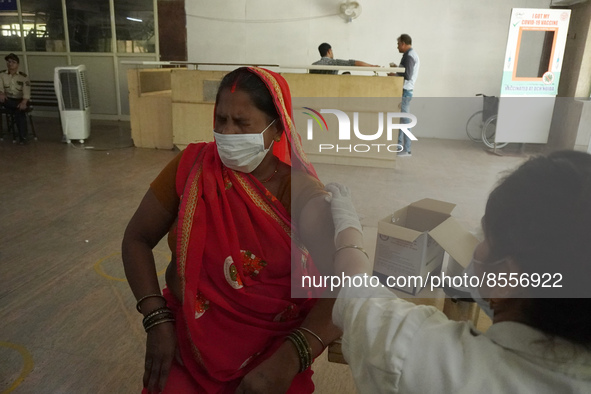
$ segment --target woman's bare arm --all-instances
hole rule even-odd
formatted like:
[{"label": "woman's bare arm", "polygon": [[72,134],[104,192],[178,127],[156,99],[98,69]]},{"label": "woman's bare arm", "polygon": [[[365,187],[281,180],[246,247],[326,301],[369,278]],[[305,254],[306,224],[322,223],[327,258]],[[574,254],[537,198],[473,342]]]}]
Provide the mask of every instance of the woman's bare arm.
[{"label": "woman's bare arm", "polygon": [[[334,236],[334,227],[330,203],[326,202],[324,195],[310,200],[304,207],[301,213],[299,226],[301,239],[308,249],[321,275],[334,275],[333,260],[335,251]],[[323,299],[321,297],[301,325],[311,330],[322,338],[325,344],[329,344],[342,334],[338,328],[332,324],[331,314],[336,294],[329,294],[327,289]],[[317,340],[312,335],[306,335],[313,350],[313,356],[317,356],[321,351]]]},{"label": "woman's bare arm", "polygon": [[[152,250],[168,231],[175,218],[160,203],[152,191],[148,190],[134,215],[126,228],[122,245],[122,254],[125,273],[132,291],[137,299],[153,294],[161,294]],[[176,339],[174,327],[171,323],[163,323],[152,327],[148,332],[145,361],[144,386],[152,391],[163,388],[166,382],[172,361],[176,351]],[[142,301],[141,310],[144,315],[160,307],[165,306],[165,301],[159,297],[151,297]]]},{"label": "woman's bare arm", "polygon": [[[126,277],[137,300],[146,295],[160,292],[152,250],[156,245],[167,233],[175,218],[160,203],[152,191],[148,190],[126,228],[122,244],[122,254]],[[151,299],[146,299],[142,304],[148,311]]]}]

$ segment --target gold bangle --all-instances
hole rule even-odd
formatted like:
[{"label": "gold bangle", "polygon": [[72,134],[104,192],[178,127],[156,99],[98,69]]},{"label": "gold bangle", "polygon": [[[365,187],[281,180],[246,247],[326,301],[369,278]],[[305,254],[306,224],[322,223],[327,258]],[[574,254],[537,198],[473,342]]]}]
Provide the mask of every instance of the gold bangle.
[{"label": "gold bangle", "polygon": [[299,372],[302,372],[306,370],[311,366],[312,362],[312,358],[311,349],[308,343],[306,338],[302,332],[297,329],[287,336],[287,339],[291,341],[294,345],[298,354],[300,361],[300,367]]},{"label": "gold bangle", "polygon": [[298,372],[302,373],[301,372],[305,371],[306,367],[307,358],[304,350],[301,343],[292,335],[286,337],[286,339],[292,342],[296,349],[300,363],[300,367],[298,371]]},{"label": "gold bangle", "polygon": [[326,346],[322,339],[321,340],[320,336],[315,333],[311,330],[307,328],[303,327],[300,326],[299,329],[307,332],[317,339],[320,343],[322,347],[322,349],[326,348]]},{"label": "gold bangle", "polygon": [[312,363],[313,360],[312,355],[312,351],[308,341],[303,332],[297,329],[291,334],[294,334],[297,339],[301,342],[305,350],[306,360],[306,365],[304,366],[302,371],[304,371],[310,367]]},{"label": "gold bangle", "polygon": [[368,254],[363,247],[351,244],[347,244],[336,249],[333,255],[333,261],[334,261],[336,254],[340,251],[347,248],[357,249],[358,250],[365,254],[369,261],[369,257]]},{"label": "gold bangle", "polygon": [[141,308],[140,306],[141,302],[148,298],[154,297],[158,297],[162,298],[165,302],[166,304],[166,299],[163,295],[159,294],[150,294],[145,296],[144,296],[139,299],[136,304],[136,310],[137,308],[138,312],[143,313],[141,312]]}]

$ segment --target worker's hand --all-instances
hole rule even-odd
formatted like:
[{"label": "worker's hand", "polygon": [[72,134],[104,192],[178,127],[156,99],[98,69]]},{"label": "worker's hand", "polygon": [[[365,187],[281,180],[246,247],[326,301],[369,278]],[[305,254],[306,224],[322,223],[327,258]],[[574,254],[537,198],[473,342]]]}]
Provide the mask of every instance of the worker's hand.
[{"label": "worker's hand", "polygon": [[330,183],[325,186],[325,190],[331,194],[325,198],[326,201],[331,203],[331,211],[333,216],[333,220],[335,228],[335,240],[340,232],[351,227],[358,230],[362,234],[362,229],[359,218],[357,214],[351,198],[351,194],[349,188],[344,185],[336,183]]},{"label": "worker's hand", "polygon": [[0,103],[4,103],[6,99],[6,96],[4,92],[0,92]]},{"label": "worker's hand", "polygon": [[27,102],[26,100],[22,100],[17,106],[17,109],[22,111],[26,110],[27,106]]},{"label": "worker's hand", "polygon": [[174,357],[182,365],[177,347],[177,342],[174,324],[171,322],[167,322],[156,325],[148,331],[146,347],[145,364],[145,369],[143,379],[143,384],[149,393],[158,393],[164,389]]}]

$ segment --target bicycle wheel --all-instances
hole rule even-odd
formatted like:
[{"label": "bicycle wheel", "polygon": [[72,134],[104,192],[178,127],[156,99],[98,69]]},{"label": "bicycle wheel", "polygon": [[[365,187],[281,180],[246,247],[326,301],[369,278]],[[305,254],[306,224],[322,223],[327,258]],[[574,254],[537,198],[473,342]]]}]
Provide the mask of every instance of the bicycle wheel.
[{"label": "bicycle wheel", "polygon": [[482,118],[483,112],[482,110],[474,113],[468,120],[466,124],[466,131],[467,135],[471,141],[478,142],[482,141],[481,135],[482,131],[483,123]]},{"label": "bicycle wheel", "polygon": [[[492,115],[494,116],[489,117],[482,128],[482,132],[481,136],[482,140],[487,147],[491,148],[495,148],[495,141],[496,127],[497,115]],[[500,149],[504,147],[509,143],[504,142],[502,143],[496,143],[496,148]]]}]

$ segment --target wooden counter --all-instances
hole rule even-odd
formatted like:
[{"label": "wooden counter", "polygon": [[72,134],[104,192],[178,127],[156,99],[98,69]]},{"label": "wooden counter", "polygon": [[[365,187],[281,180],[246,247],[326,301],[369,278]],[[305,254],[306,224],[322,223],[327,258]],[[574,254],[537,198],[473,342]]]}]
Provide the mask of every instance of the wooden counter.
[{"label": "wooden counter", "polygon": [[[339,125],[336,116],[332,114],[323,115],[329,130],[314,129],[315,125],[308,126],[311,117],[304,107],[316,109],[339,109],[348,115],[353,129],[354,112],[358,113],[359,130],[364,134],[374,134],[377,130],[379,116],[388,112],[398,112],[403,82],[403,77],[281,73],[289,84],[292,95],[294,121],[301,136],[304,148],[312,162],[384,167],[393,167],[396,154],[385,150],[365,152],[353,152],[354,148],[371,142],[358,140],[352,131],[351,153],[339,142],[339,151],[335,151]],[[183,150],[190,142],[213,141],[213,110],[218,86],[226,71],[211,71],[178,69],[132,69],[128,71],[132,135],[135,145],[139,147],[170,149],[175,146]],[[327,146],[332,143],[335,148],[332,152],[319,150],[319,143]],[[397,144],[397,129],[388,143]],[[307,132],[312,126],[313,139]]]},{"label": "wooden counter", "polygon": [[136,147],[166,149],[173,149],[172,108],[170,74],[173,69],[129,69],[127,73],[128,79],[130,114],[130,118],[132,138]]}]

